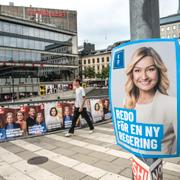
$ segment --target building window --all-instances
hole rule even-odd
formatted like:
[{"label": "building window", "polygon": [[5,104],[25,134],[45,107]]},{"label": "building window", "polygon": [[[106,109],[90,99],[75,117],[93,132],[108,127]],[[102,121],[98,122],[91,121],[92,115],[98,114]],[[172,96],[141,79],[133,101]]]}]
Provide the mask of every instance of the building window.
[{"label": "building window", "polygon": [[164,27],[161,27],[161,32],[164,32]]},{"label": "building window", "polygon": [[97,69],[98,73],[100,68],[98,64]]},{"label": "building window", "polygon": [[107,62],[109,62],[109,57],[107,57]]},{"label": "building window", "polygon": [[99,58],[97,58],[97,63],[99,63]]},{"label": "building window", "polygon": [[170,29],[169,25],[166,29],[168,32]]},{"label": "building window", "polygon": [[104,69],[104,65],[102,65],[102,71]]},{"label": "building window", "polygon": [[88,64],[90,64],[90,59],[88,59]]},{"label": "building window", "polygon": [[104,57],[102,57],[102,63],[104,63]]},{"label": "building window", "polygon": [[173,25],[172,29],[173,27],[173,30],[176,30],[177,26],[175,25]]},{"label": "building window", "polygon": [[86,60],[84,60],[84,64],[86,64]]},{"label": "building window", "polygon": [[176,34],[173,34],[173,37],[176,38],[177,37]]},{"label": "building window", "polygon": [[92,62],[93,60],[93,65],[95,63],[95,59],[93,57]]}]

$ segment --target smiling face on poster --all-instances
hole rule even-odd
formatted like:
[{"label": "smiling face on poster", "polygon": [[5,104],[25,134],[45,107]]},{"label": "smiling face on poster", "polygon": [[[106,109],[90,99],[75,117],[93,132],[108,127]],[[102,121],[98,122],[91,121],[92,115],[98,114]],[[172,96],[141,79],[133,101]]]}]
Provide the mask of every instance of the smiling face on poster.
[{"label": "smiling face on poster", "polygon": [[70,128],[72,123],[73,113],[73,104],[68,103],[64,103],[63,106],[63,122],[64,128]]},{"label": "smiling face on poster", "polygon": [[62,128],[63,121],[62,114],[62,104],[57,102],[53,102],[51,103],[46,103],[45,106],[45,119],[47,130],[49,130],[49,131],[58,129]]},{"label": "smiling face on poster", "polygon": [[102,100],[98,99],[92,99],[90,100],[91,106],[91,111],[92,117],[94,122],[98,122],[102,120],[103,118],[103,109]]},{"label": "smiling face on poster", "polygon": [[[19,123],[17,120],[16,113],[16,109],[7,108],[3,108],[3,110],[0,114],[0,140],[4,139],[2,138],[8,138],[6,139],[22,136],[23,134],[23,132]],[[5,135],[4,133],[5,131]]]},{"label": "smiling face on poster", "polygon": [[177,128],[179,117],[177,111],[179,104],[178,95],[179,89],[178,72],[176,69],[180,68],[179,56],[179,45],[177,40],[173,39],[154,39],[150,40],[142,40],[124,44],[114,48],[112,55],[112,59],[110,73],[110,100],[112,111],[114,124],[114,128],[117,144],[137,156],[148,158],[163,157],[174,157],[179,156],[180,152],[179,133]]}]

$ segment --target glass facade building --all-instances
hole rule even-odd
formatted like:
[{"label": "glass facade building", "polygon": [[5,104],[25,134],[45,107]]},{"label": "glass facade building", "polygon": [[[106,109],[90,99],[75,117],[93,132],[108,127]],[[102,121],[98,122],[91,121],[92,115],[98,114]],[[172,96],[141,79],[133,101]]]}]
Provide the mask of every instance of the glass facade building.
[{"label": "glass facade building", "polygon": [[[77,15],[76,11],[70,11],[50,9],[28,7],[8,6],[0,5],[0,78],[8,78],[13,76],[13,78],[20,78],[24,77],[39,78],[38,82],[59,81],[70,81],[77,76],[78,72],[77,40]],[[0,92],[3,93],[1,88]]]}]

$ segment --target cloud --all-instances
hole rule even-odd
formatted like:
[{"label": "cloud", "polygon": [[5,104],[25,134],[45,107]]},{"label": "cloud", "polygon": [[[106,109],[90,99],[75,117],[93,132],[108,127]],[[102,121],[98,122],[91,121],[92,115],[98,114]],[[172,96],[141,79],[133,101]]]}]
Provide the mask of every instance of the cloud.
[{"label": "cloud", "polygon": [[176,14],[178,9],[179,3],[178,5],[179,0],[159,0],[160,17],[168,16],[169,15]]},{"label": "cloud", "polygon": [[[76,10],[78,14],[78,41],[80,46],[84,41],[92,42],[96,44],[96,49],[102,48],[106,48],[110,44],[112,44],[117,41],[129,39],[130,37],[129,14],[129,0],[105,0],[101,1],[97,0],[14,0],[15,6],[16,5],[20,5],[29,6],[30,4],[35,7],[41,7],[63,9]],[[178,0],[159,0],[160,8],[160,15],[161,17],[176,13],[178,5]],[[7,4],[7,0],[0,0],[0,4]]]}]

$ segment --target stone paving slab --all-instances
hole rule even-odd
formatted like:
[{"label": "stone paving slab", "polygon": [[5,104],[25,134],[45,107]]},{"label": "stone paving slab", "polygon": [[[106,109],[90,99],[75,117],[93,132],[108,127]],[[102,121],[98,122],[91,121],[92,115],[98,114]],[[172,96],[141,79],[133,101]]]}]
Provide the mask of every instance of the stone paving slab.
[{"label": "stone paving slab", "polygon": [[110,162],[116,159],[117,159],[117,157],[105,154],[106,153],[96,152],[92,152],[94,153],[90,153],[89,156],[94,157],[98,159],[103,160]]},{"label": "stone paving slab", "polygon": [[87,176],[81,179],[82,180],[96,180],[96,178],[93,178],[89,176]]},{"label": "stone paving slab", "polygon": [[76,154],[72,156],[70,156],[74,159],[78,160],[82,162],[87,163],[91,165],[93,165],[100,160],[100,159],[93,157],[78,153],[79,154]]},{"label": "stone paving slab", "polygon": [[67,156],[72,156],[78,153],[76,152],[78,151],[73,151],[73,149],[57,148],[52,150],[53,152]]},{"label": "stone paving slab", "polygon": [[52,172],[57,175],[62,177],[66,180],[78,180],[84,178],[82,177],[86,177],[86,175],[77,171],[74,170],[66,167],[64,166],[59,166],[59,167],[51,171]]},{"label": "stone paving slab", "polygon": [[[17,140],[10,142],[0,143],[0,166],[3,165],[0,169],[0,179],[5,180],[4,176],[9,178],[8,180],[15,180],[11,177],[20,177],[21,174],[23,178],[15,178],[18,180],[29,180],[34,179],[44,173],[41,179],[55,180],[49,177],[55,177],[55,179],[76,180],[93,180],[97,179],[102,180],[114,180],[118,179],[123,180],[128,180],[132,178],[131,163],[129,159],[131,155],[113,143],[113,140],[109,139],[114,136],[112,130],[112,124],[105,124],[99,125],[95,133],[91,135],[88,134],[88,128],[81,130],[76,130],[77,135],[66,139],[63,132],[55,133],[54,136],[49,135],[45,136],[30,138],[22,140]],[[165,159],[168,163],[164,164],[164,180],[180,180],[180,158],[172,158],[170,159]],[[26,165],[27,160],[38,155],[42,155],[49,158],[48,162],[44,163],[45,164],[30,166]],[[28,171],[33,171],[32,176],[29,176]],[[10,167],[10,172],[5,171]],[[55,137],[64,137],[57,139]],[[2,154],[3,152],[5,156],[3,158]],[[117,156],[123,157],[121,159]],[[7,173],[11,174],[7,176]],[[105,149],[108,148],[108,151]]]},{"label": "stone paving slab", "polygon": [[101,161],[98,161],[93,165],[102,169],[104,169],[111,172],[118,174],[119,174],[122,169],[124,169],[124,167],[119,166],[121,167],[115,165],[110,162],[103,160],[99,160]]}]

